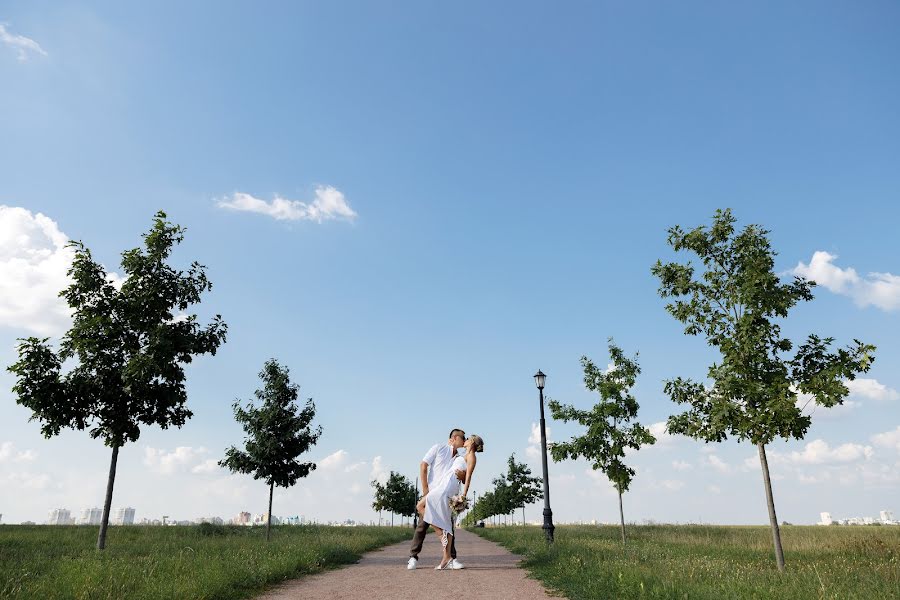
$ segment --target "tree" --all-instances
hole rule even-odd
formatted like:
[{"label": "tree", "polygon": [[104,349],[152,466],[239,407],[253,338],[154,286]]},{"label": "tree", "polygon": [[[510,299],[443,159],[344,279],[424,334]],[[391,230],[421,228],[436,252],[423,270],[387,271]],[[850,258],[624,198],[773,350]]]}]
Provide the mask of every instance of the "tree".
[{"label": "tree", "polygon": [[376,480],[372,480],[370,484],[373,488],[374,492],[374,499],[371,507],[379,513],[379,526],[381,523],[381,513],[384,509],[389,508],[389,502],[386,487]]},{"label": "tree", "polygon": [[[57,435],[63,429],[89,430],[91,437],[102,439],[112,452],[97,549],[105,548],[119,449],[126,443],[140,439],[141,426],[180,427],[193,415],[186,405],[184,364],[192,362],[194,355],[213,354],[225,340],[227,327],[218,314],[206,328],[198,325],[196,315],[182,316],[191,306],[201,302],[201,295],[212,288],[203,266],[194,261],[185,273],[166,263],[174,247],[182,241],[185,229],[168,221],[165,212],[156,213],[151,230],[143,235],[144,247],[123,251],[121,263],[125,278],[120,288],[81,241],[68,243],[75,255],[68,273],[73,283],[60,293],[73,311],[72,325],[62,339],[58,353],[49,346],[49,338],[19,339],[18,361],[8,369],[18,377],[13,389],[18,403],[32,410],[31,420],[41,421],[41,432],[47,438]],[[63,374],[63,362],[74,358],[75,367]]]},{"label": "tree", "polygon": [[833,339],[810,335],[791,357],[793,342],[781,334],[780,322],[798,302],[812,300],[815,283],[798,276],[783,284],[774,270],[774,256],[766,229],[752,224],[737,232],[731,210],[716,211],[711,228],[701,226],[687,232],[676,226],[668,230],[668,244],[676,251],[693,252],[703,264],[699,271],[691,264],[657,262],[651,271],[660,281],[659,296],[673,299],[665,309],[685,326],[685,335],[703,335],[722,357],[708,368],[708,385],[679,377],[666,382],[665,391],[675,403],[688,405],[686,412],[668,418],[667,430],[709,442],[720,442],[732,436],[755,445],[759,454],[778,570],[784,569],[784,559],[765,449],[775,438],[803,439],[812,421],[797,404],[799,393],[823,407],[839,406],[849,392],[844,382],[869,369],[874,359],[875,346],[856,341],[845,349],[831,350]]},{"label": "tree", "polygon": [[410,517],[415,513],[415,506],[417,501],[415,488],[412,482],[406,477],[397,472],[391,471],[387,482],[384,488],[384,492],[387,502],[386,506],[392,514],[392,526],[393,526],[393,514]]},{"label": "tree", "polygon": [[525,524],[524,507],[543,498],[542,486],[543,482],[542,478],[531,476],[531,470],[525,463],[517,463],[513,453],[508,460],[508,469],[505,477],[510,489],[511,503],[511,508],[521,508],[523,516],[523,527]]},{"label": "tree", "polygon": [[241,424],[246,434],[244,442],[245,450],[239,450],[233,446],[226,449],[226,457],[218,464],[234,472],[253,475],[253,479],[263,479],[269,487],[268,517],[266,527],[266,541],[270,539],[273,494],[275,486],[288,488],[317,468],[314,462],[301,462],[297,459],[317,443],[322,433],[322,426],[313,428],[311,424],[316,412],[312,398],[308,399],[302,409],[297,404],[299,386],[290,381],[288,368],[282,366],[274,359],[269,359],[259,375],[265,386],[256,391],[255,396],[261,405],[255,406],[251,400],[244,408],[236,400],[233,405],[235,420]]},{"label": "tree", "polygon": [[590,410],[583,410],[551,400],[549,406],[553,418],[564,422],[575,421],[587,428],[585,434],[573,437],[570,441],[551,444],[550,450],[554,461],[583,457],[592,463],[592,469],[602,471],[616,487],[619,499],[621,537],[623,545],[626,541],[622,495],[628,489],[635,473],[634,469],[626,465],[623,459],[627,448],[638,450],[641,446],[655,443],[655,438],[647,428],[634,421],[640,406],[631,392],[640,371],[636,356],[630,359],[610,338],[608,347],[612,366],[605,372],[597,367],[588,357],[583,356],[581,362],[584,373],[584,382],[587,389],[600,395],[600,401]]}]

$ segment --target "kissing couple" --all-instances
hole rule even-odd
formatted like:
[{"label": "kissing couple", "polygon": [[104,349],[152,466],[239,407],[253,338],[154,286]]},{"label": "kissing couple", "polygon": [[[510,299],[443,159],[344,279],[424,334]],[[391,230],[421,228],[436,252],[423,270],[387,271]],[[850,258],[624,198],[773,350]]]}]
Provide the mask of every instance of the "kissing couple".
[{"label": "kissing couple", "polygon": [[[483,451],[484,442],[480,436],[474,434],[467,439],[464,430],[452,429],[446,444],[436,444],[429,449],[420,463],[420,477],[423,484],[423,497],[418,501],[416,509],[421,516],[413,538],[407,570],[416,570],[419,555],[429,526],[433,527],[441,542],[443,550],[442,559],[436,570],[465,568],[457,559],[454,529],[454,512],[460,512],[468,507],[466,499],[476,464],[476,453]],[[459,493],[460,483],[464,484],[463,491]]]}]

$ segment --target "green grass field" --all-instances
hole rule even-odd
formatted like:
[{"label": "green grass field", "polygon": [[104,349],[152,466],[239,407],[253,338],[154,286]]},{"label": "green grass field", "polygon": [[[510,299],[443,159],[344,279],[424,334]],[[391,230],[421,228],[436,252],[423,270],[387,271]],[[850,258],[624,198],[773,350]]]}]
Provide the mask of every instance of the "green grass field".
[{"label": "green grass field", "polygon": [[900,599],[900,527],[818,527],[784,526],[782,532],[787,570],[780,574],[775,566],[769,527],[674,526],[630,526],[628,547],[623,551],[617,526],[565,526],[556,528],[555,544],[548,549],[539,527],[502,527],[470,530],[525,556],[524,567],[549,588],[557,590],[572,600],[595,598],[612,599],[826,599]]},{"label": "green grass field", "polygon": [[106,551],[95,551],[98,527],[26,526],[0,526],[0,598],[155,599],[227,599],[252,597],[270,584],[355,561],[364,552],[391,543],[412,539],[410,528],[364,527],[287,526],[274,528],[271,542],[265,543],[265,528],[231,527],[110,527]]}]

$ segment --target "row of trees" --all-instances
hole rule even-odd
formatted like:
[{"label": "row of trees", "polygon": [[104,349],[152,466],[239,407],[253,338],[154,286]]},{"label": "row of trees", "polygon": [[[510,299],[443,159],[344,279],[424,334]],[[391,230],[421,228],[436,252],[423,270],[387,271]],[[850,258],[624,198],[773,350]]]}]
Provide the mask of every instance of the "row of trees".
[{"label": "row of trees", "polygon": [[[799,346],[782,334],[781,325],[795,305],[812,300],[815,283],[798,276],[785,283],[774,269],[775,254],[765,229],[755,224],[738,231],[731,210],[718,210],[710,227],[701,226],[687,231],[676,225],[669,230],[668,243],[675,252],[687,252],[700,262],[656,262],[651,273],[660,280],[659,296],[670,300],[665,309],[684,326],[685,335],[705,337],[707,344],[717,350],[720,358],[709,367],[703,382],[680,376],[666,381],[663,389],[673,402],[687,409],[667,419],[667,432],[685,435],[709,443],[725,441],[729,436],[756,446],[759,457],[777,567],[784,570],[784,558],[765,447],[776,439],[803,439],[812,422],[802,408],[811,402],[826,408],[842,404],[849,392],[845,382],[870,369],[876,347],[856,340],[848,347],[833,349],[834,338],[810,334]],[[637,449],[655,441],[648,430],[635,421],[639,404],[630,392],[640,371],[636,357],[629,360],[610,339],[611,368],[602,372],[586,357],[582,358],[586,388],[600,394],[600,401],[588,411],[550,400],[552,418],[577,422],[585,428],[584,434],[551,446],[553,460],[584,458],[606,475],[618,490],[623,544],[625,537],[622,497],[635,473],[623,461],[627,448]],[[807,398],[803,406],[797,402],[801,394]]]},{"label": "row of trees", "polygon": [[[193,415],[187,407],[184,366],[203,354],[214,355],[226,338],[227,326],[218,314],[207,325],[201,327],[195,314],[185,315],[212,287],[203,265],[193,261],[185,272],[168,264],[173,248],[183,241],[185,229],[168,221],[165,212],[156,213],[151,230],[143,236],[144,246],[122,252],[121,267],[125,277],[120,286],[82,242],[69,242],[75,256],[68,273],[73,283],[60,293],[72,310],[72,324],[55,351],[47,338],[31,337],[19,340],[17,361],[7,369],[17,377],[13,389],[18,404],[30,409],[45,438],[53,437],[65,429],[86,430],[112,450],[97,549],[105,549],[119,450],[125,443],[138,441],[143,426],[180,427]],[[220,465],[265,481],[269,487],[269,517],[266,536],[269,540],[274,486],[289,487],[315,469],[315,464],[298,458],[318,441],[322,430],[311,425],[316,409],[310,398],[301,409],[297,404],[299,386],[290,382],[288,369],[270,359],[260,374],[265,386],[255,394],[259,405],[234,403],[235,418],[247,432],[243,450],[230,447]],[[63,373],[63,363],[72,360],[75,366]]]},{"label": "row of trees", "polygon": [[524,507],[543,498],[542,487],[542,478],[531,476],[531,469],[526,464],[517,462],[513,453],[508,459],[506,472],[493,479],[492,483],[494,487],[480,496],[466,515],[463,522],[467,525],[497,516],[512,515],[516,509],[522,508],[522,520],[525,524]]}]

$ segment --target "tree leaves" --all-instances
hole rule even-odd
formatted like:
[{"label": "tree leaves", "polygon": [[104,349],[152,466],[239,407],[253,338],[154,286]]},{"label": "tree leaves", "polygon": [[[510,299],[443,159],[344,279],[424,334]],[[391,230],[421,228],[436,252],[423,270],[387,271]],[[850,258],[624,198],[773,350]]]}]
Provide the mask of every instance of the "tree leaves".
[{"label": "tree leaves", "polygon": [[[57,435],[63,428],[88,429],[92,437],[102,438],[107,446],[116,447],[139,438],[142,425],[182,426],[192,414],[186,407],[184,364],[190,363],[197,354],[213,354],[225,340],[227,327],[218,314],[207,327],[200,327],[194,315],[175,321],[174,311],[184,311],[201,300],[202,293],[212,288],[203,267],[195,262],[187,274],[166,264],[174,246],[182,241],[184,229],[169,222],[163,212],[156,213],[150,233],[144,235],[145,247],[128,250],[122,253],[122,266],[126,279],[118,290],[110,276],[82,242],[69,242],[75,253],[69,273],[73,283],[60,293],[74,311],[72,325],[62,339],[59,351],[54,353],[46,339],[28,338],[19,342],[19,360],[8,369],[17,375],[17,402],[31,409],[45,436]],[[61,364],[72,358],[77,363],[68,373],[61,374]]]},{"label": "tree leaves", "polygon": [[299,386],[290,382],[288,367],[281,366],[275,359],[269,359],[259,375],[264,385],[254,393],[259,406],[250,401],[243,408],[238,401],[233,404],[235,419],[245,430],[244,450],[240,450],[233,446],[226,450],[226,457],[218,463],[234,472],[252,475],[254,479],[262,479],[268,484],[288,488],[317,468],[314,462],[299,462],[298,457],[315,445],[322,434],[321,426],[313,428],[311,424],[316,412],[312,399],[308,399],[301,409],[298,405]]},{"label": "tree leaves", "polygon": [[553,443],[549,449],[555,461],[584,458],[591,462],[593,469],[602,471],[622,492],[627,491],[635,472],[623,462],[626,448],[638,449],[643,445],[655,443],[655,438],[648,429],[634,421],[640,406],[630,391],[641,371],[636,357],[630,358],[610,339],[609,350],[612,367],[606,371],[600,370],[586,355],[581,359],[586,389],[600,394],[600,401],[589,410],[580,410],[571,405],[562,404],[554,400],[549,400],[549,407],[553,418],[564,422],[575,421],[586,428],[586,432],[567,441]]},{"label": "tree leaves", "polygon": [[812,395],[816,403],[826,407],[842,403],[848,392],[843,382],[868,369],[874,359],[874,347],[857,341],[846,349],[830,350],[833,339],[811,335],[792,357],[788,355],[795,345],[781,334],[779,320],[785,318],[797,303],[812,300],[815,283],[799,277],[784,283],[774,271],[775,254],[768,239],[768,231],[757,225],[749,225],[738,233],[731,210],[717,210],[710,227],[698,227],[688,232],[676,226],[669,230],[668,242],[674,250],[690,252],[700,260],[704,269],[697,271],[691,263],[656,263],[650,271],[660,280],[659,296],[673,299],[665,308],[684,325],[686,335],[704,335],[710,345],[719,349],[723,360],[708,369],[709,387],[680,377],[666,382],[665,391],[675,403],[688,405],[689,410],[668,420],[668,430],[708,441],[723,441],[730,435],[742,440],[765,444],[777,437],[802,439],[810,425],[810,418],[802,413],[796,402],[798,392]]}]

